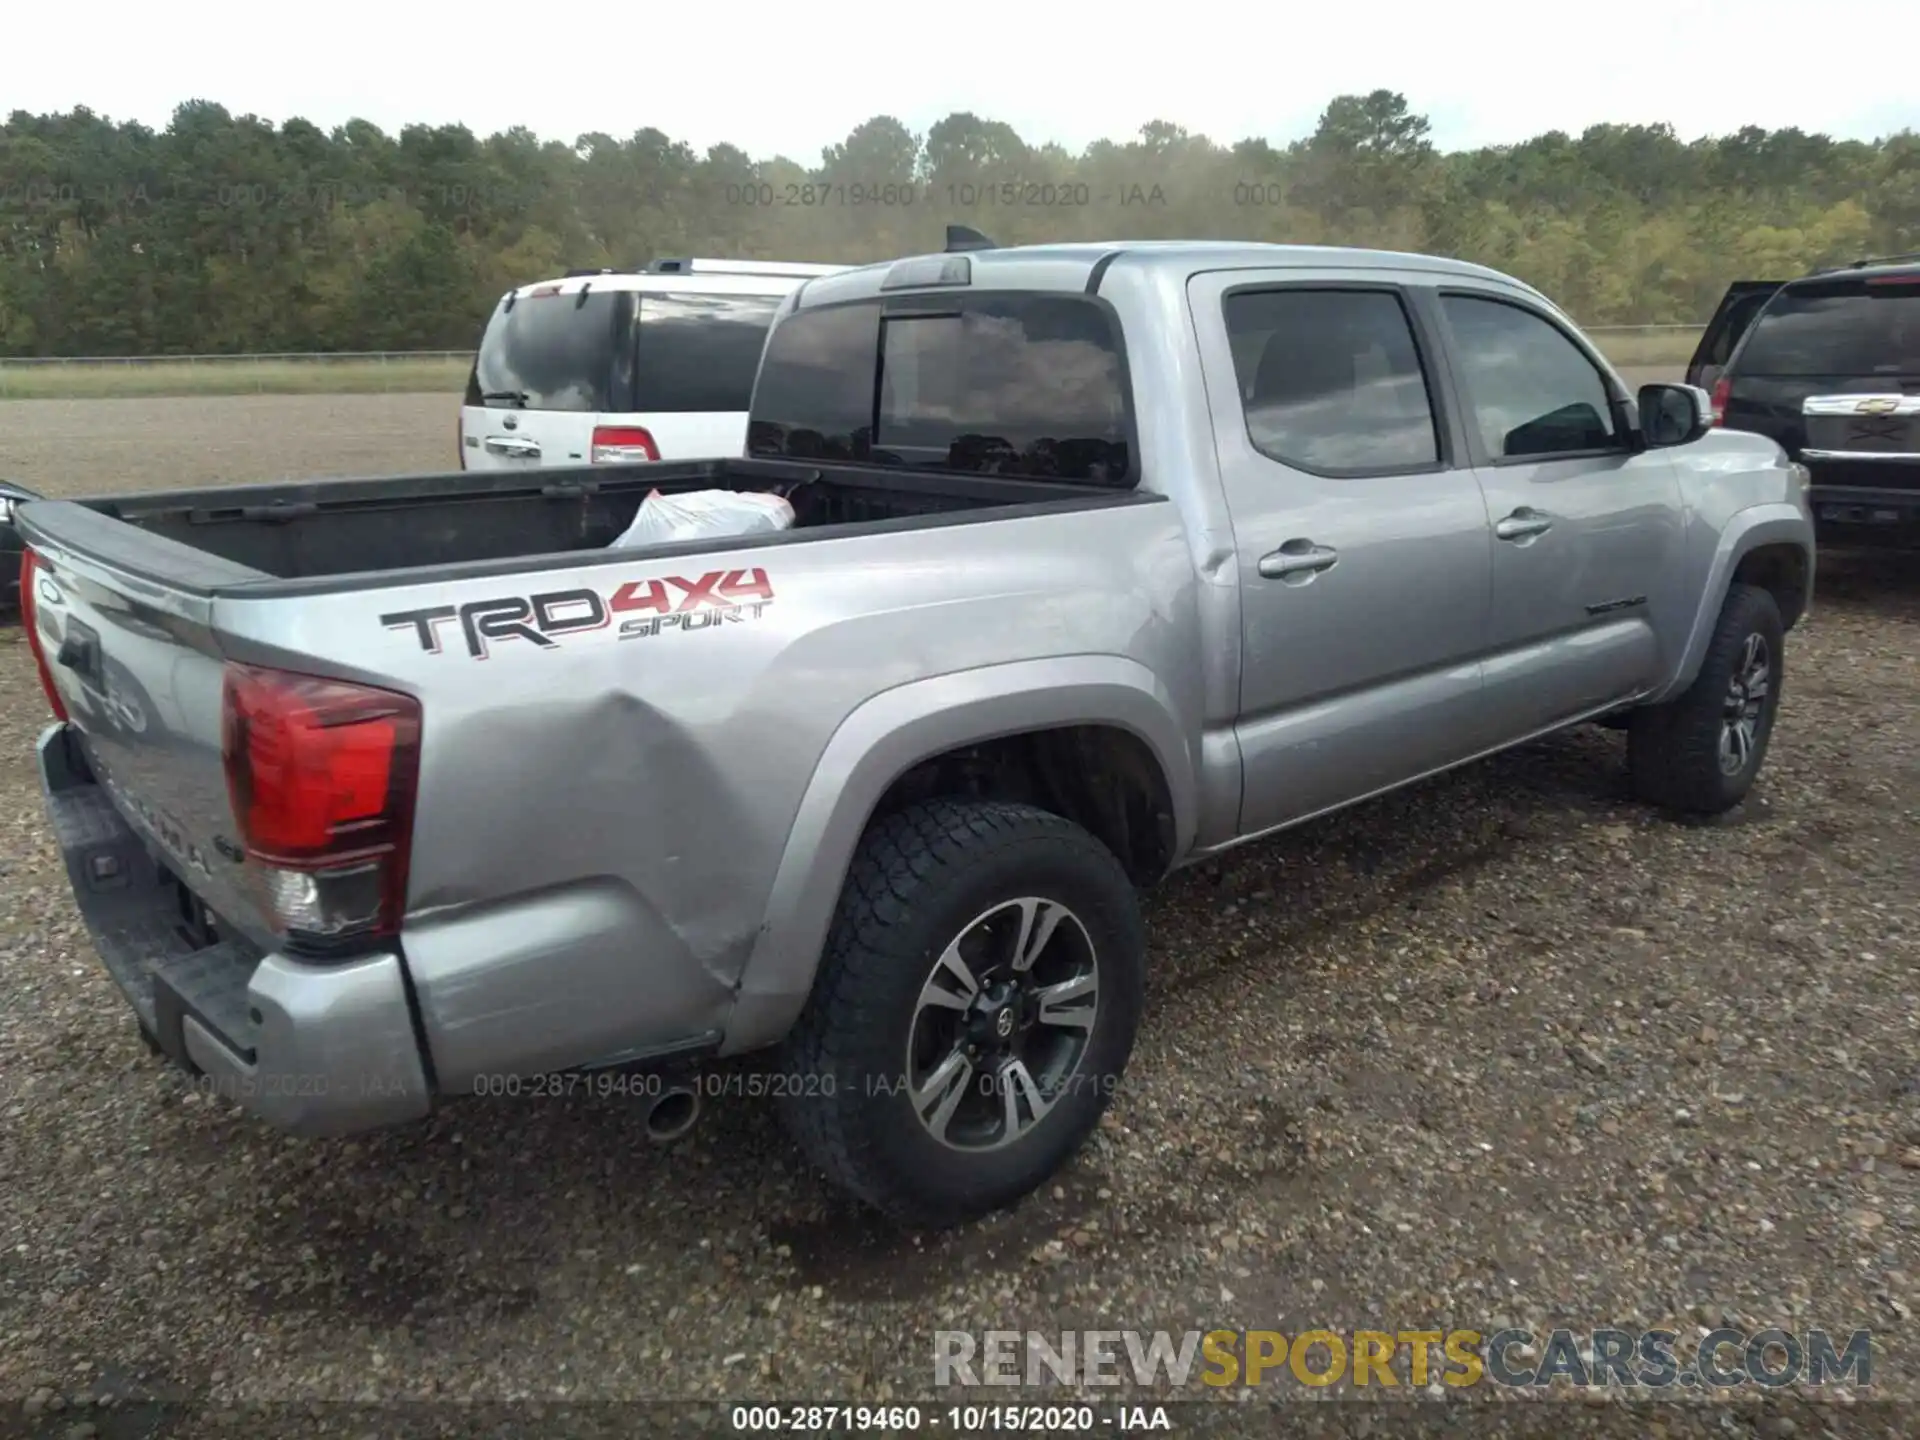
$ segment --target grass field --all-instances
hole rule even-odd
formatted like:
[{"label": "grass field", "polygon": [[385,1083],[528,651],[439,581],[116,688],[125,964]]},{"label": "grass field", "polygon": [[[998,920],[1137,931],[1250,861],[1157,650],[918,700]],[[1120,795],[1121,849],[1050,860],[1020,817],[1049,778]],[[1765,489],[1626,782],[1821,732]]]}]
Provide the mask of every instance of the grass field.
[{"label": "grass field", "polygon": [[[142,358],[123,360],[19,363],[0,360],[0,399],[90,399],[263,394],[271,395],[454,394],[464,386],[471,362],[467,357],[312,358]],[[1600,329],[1589,332],[1615,365],[1628,369],[1679,370],[1690,356],[1699,334],[1695,330]]]}]

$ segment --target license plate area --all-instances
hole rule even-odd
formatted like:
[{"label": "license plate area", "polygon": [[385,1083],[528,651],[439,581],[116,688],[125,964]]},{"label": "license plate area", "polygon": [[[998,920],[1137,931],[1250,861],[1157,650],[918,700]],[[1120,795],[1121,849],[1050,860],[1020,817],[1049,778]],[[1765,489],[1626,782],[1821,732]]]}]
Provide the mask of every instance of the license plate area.
[{"label": "license plate area", "polygon": [[1811,396],[1803,403],[1808,448],[1866,454],[1909,454],[1920,452],[1920,395],[1884,393]]},{"label": "license plate area", "polygon": [[[1920,437],[1913,422],[1895,417],[1858,417],[1845,422],[1830,421],[1817,429],[1810,425],[1809,441],[1818,447],[1872,453],[1908,453],[1920,448]],[[1823,437],[1818,431],[1831,428],[1831,437]]]}]

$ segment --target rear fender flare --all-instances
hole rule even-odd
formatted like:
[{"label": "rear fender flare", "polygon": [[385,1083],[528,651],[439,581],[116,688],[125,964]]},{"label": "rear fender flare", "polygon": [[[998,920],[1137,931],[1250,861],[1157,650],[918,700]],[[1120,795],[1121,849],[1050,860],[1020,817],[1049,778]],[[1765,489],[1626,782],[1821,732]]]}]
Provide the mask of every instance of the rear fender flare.
[{"label": "rear fender flare", "polygon": [[1165,776],[1174,814],[1176,856],[1190,848],[1198,819],[1193,751],[1171,696],[1151,670],[1130,658],[1107,655],[1083,655],[984,667],[920,680],[884,692],[851,711],[829,740],[800,801],[766,905],[764,919],[741,977],[721,1053],[731,1054],[772,1043],[785,1035],[806,1001],[852,856],[875,809],[893,783],[919,762],[960,746],[1028,731],[1100,723],[1130,732],[1150,749]]},{"label": "rear fender flare", "polygon": [[1764,546],[1790,543],[1801,550],[1806,560],[1808,606],[1812,602],[1815,556],[1810,520],[1803,510],[1790,502],[1774,502],[1750,507],[1734,513],[1719,536],[1676,672],[1664,687],[1648,698],[1648,704],[1666,701],[1685,691],[1697,677],[1736,570],[1746,555]]}]

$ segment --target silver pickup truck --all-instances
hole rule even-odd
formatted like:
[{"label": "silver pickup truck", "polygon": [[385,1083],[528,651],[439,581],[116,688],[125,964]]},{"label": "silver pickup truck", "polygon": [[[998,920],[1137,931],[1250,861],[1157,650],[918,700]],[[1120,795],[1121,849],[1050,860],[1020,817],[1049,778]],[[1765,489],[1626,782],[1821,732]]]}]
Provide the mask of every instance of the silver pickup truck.
[{"label": "silver pickup truck", "polygon": [[[1770,439],[1713,428],[1705,394],[1670,384],[1630,392],[1574,324],[1529,286],[1463,262],[1359,250],[1168,242],[958,250],[813,279],[782,302],[756,380],[746,454],[737,459],[277,485],[24,504],[26,619],[56,719],[38,746],[48,807],[81,911],[151,1043],[285,1130],[320,1135],[415,1119],[443,1099],[552,1076],[677,1077],[645,1094],[662,1134],[692,1123],[691,1066],[779,1045],[765,1078],[808,1156],[854,1195],[910,1224],[949,1225],[1019,1198],[1075,1152],[1110,1099],[1136,1037],[1148,948],[1135,893],[1180,866],[1555,729],[1597,719],[1624,728],[1633,784],[1649,803],[1701,813],[1737,805],[1761,768],[1781,691],[1784,636],[1809,606],[1815,567],[1803,472]],[[792,529],[747,538],[610,549],[651,489],[780,492],[795,509]]]}]

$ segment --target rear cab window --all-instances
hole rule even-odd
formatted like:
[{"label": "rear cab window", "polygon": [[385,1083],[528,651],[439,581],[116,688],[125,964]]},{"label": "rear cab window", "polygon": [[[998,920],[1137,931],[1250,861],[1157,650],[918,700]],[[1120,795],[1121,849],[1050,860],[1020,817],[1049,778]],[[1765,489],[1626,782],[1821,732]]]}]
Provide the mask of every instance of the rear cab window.
[{"label": "rear cab window", "polygon": [[748,430],[749,454],[1128,486],[1136,479],[1131,407],[1123,342],[1110,310],[1095,298],[1038,291],[861,300],[799,310],[773,330],[761,367]]},{"label": "rear cab window", "polygon": [[1860,377],[1920,374],[1920,273],[1882,277],[1845,277],[1798,283],[1782,289],[1756,320],[1745,343],[1734,352],[1731,369],[1738,374],[1773,377],[1818,376]]},{"label": "rear cab window", "polygon": [[1290,286],[1278,289],[1233,291],[1224,296],[1223,311],[1250,442],[1266,457],[1311,473],[1334,476],[1374,475],[1433,468],[1441,461],[1434,411],[1411,323],[1399,296],[1391,291]]}]

